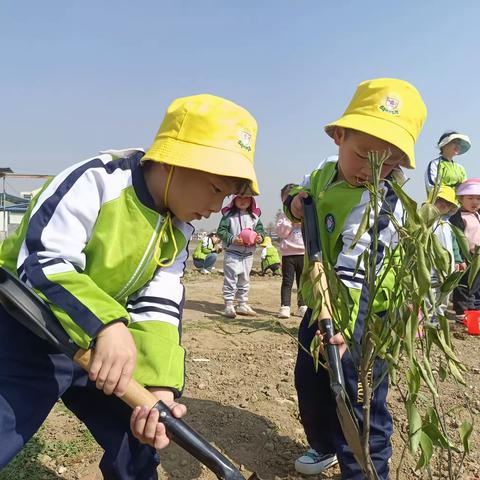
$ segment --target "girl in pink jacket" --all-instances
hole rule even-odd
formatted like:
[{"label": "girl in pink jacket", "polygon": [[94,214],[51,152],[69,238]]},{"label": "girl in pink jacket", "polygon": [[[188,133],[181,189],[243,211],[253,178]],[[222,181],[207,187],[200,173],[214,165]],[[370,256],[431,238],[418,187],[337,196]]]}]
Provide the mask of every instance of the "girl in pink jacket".
[{"label": "girl in pink jacket", "polygon": [[[277,221],[275,231],[281,240],[280,247],[280,252],[282,256],[282,274],[281,297],[281,305],[278,317],[285,319],[290,317],[291,311],[291,295],[294,279],[296,280],[297,290],[298,315],[302,318],[308,308],[304,303],[299,290],[300,286],[300,278],[303,270],[304,254],[305,251],[300,223],[293,223],[282,213]],[[288,192],[296,185],[292,184],[287,184],[281,190],[281,196],[282,202],[286,199]]]}]

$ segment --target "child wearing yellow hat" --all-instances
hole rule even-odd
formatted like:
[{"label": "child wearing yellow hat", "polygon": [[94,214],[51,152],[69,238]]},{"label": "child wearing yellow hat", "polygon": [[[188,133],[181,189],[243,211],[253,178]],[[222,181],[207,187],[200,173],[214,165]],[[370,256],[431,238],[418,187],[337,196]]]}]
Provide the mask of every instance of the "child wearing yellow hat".
[{"label": "child wearing yellow hat", "polygon": [[[401,175],[400,167],[415,168],[414,145],[426,117],[426,108],[417,90],[409,83],[398,79],[380,78],[360,83],[342,118],[325,126],[326,132],[338,146],[338,160],[331,159],[311,174],[305,188],[292,190],[284,204],[286,213],[294,220],[303,218],[302,197],[309,195],[314,199],[324,260],[334,268],[338,278],[348,289],[352,304],[350,334],[353,341],[351,352],[344,352],[342,362],[347,392],[356,415],[361,423],[363,405],[357,402],[358,360],[369,290],[364,280],[363,253],[373,249],[370,232],[366,231],[355,243],[355,236],[370,198],[366,185],[371,179],[372,174],[368,160],[369,152],[388,152],[390,156],[383,165],[380,178],[386,179]],[[322,367],[316,371],[308,349],[317,329],[316,321],[309,327],[312,310],[311,286],[306,280],[301,289],[308,307],[299,329],[299,347],[295,371],[295,380],[302,423],[311,449],[296,461],[295,468],[303,474],[317,474],[339,461],[343,479],[363,479],[364,475],[347,445],[337,417],[335,404],[330,391],[328,374]],[[389,477],[388,461],[391,455],[392,419],[387,408],[388,377],[385,364],[377,358],[373,371],[373,382],[379,381],[371,402],[370,447],[371,456],[380,479],[385,480]],[[398,236],[390,215],[395,216],[397,222],[402,222],[402,205],[388,182],[380,182],[384,193],[378,226],[380,240],[378,266],[382,267],[384,251],[398,242]],[[375,313],[382,316],[387,309],[388,295],[380,291],[374,302]],[[387,289],[393,289],[395,284],[394,272],[390,270],[384,284]],[[331,340],[340,346],[345,342],[340,332]]]},{"label": "child wearing yellow hat", "polygon": [[[455,236],[452,229],[449,219],[450,215],[454,214],[458,208],[458,204],[456,198],[455,190],[449,186],[441,185],[438,189],[434,204],[440,215],[440,217],[433,228],[434,233],[442,246],[449,254],[451,262],[451,271],[463,269],[464,265]],[[429,323],[433,326],[439,326],[438,316],[444,316],[448,303],[449,297],[442,295],[440,287],[441,287],[437,272],[433,269],[431,278],[432,292],[432,298],[436,299],[436,304],[434,310],[429,312]],[[430,201],[434,199],[430,195]],[[432,195],[434,190],[431,190]]]},{"label": "child wearing yellow hat", "polygon": [[168,109],[152,145],[146,153],[141,149],[111,150],[70,167],[48,182],[33,200],[18,231],[3,242],[0,252],[0,264],[36,290],[48,303],[60,323],[75,344],[84,349],[94,348],[89,373],[84,372],[68,358],[25,329],[0,306],[0,469],[7,464],[39,428],[58,398],[76,415],[84,421],[105,452],[100,464],[104,478],[156,480],[159,460],[156,450],[165,447],[169,441],[156,409],[136,408],[133,412],[116,396],[122,396],[132,376],[170,406],[174,415],[181,418],[186,412],[186,407],[175,402],[184,387],[184,350],[180,343],[184,288],[181,283],[193,228],[188,222],[219,211],[226,196],[232,194],[259,194],[253,164],[257,128],[256,121],[245,109],[225,99],[211,95],[196,95],[175,100]]},{"label": "child wearing yellow hat", "polygon": [[270,269],[274,276],[281,275],[280,268],[281,266],[279,253],[275,246],[272,243],[272,237],[266,236],[263,241],[260,245],[264,247],[261,252],[261,267],[262,275],[265,275]]},{"label": "child wearing yellow hat", "polygon": [[430,162],[425,173],[425,183],[427,192],[431,191],[437,182],[442,185],[445,185],[454,188],[461,183],[466,180],[467,176],[465,168],[454,160],[455,156],[464,154],[470,149],[471,145],[470,139],[467,135],[459,133],[455,131],[448,131],[441,135],[437,143],[440,152],[440,156]]}]

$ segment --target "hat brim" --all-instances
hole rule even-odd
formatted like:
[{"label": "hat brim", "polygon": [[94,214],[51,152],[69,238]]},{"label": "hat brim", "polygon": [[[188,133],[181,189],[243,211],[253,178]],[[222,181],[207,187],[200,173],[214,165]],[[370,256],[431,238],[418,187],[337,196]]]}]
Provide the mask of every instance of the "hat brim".
[{"label": "hat brim", "polygon": [[462,188],[461,184],[460,186],[457,187],[456,195],[458,196],[471,195],[480,195],[480,185],[467,185]]},{"label": "hat brim", "polygon": [[467,152],[471,146],[470,138],[466,135],[455,133],[457,134],[452,134],[445,138],[440,142],[438,144],[438,148],[440,149],[449,143],[455,140],[459,141],[459,151],[458,155],[461,155]]},{"label": "hat brim", "polygon": [[156,140],[155,145],[148,150],[143,158],[145,160],[151,160],[167,164],[206,172],[222,176],[235,177],[245,179],[250,181],[250,190],[242,194],[259,195],[260,193],[256,176],[252,163],[244,156],[238,153],[213,147],[187,142],[168,137],[166,137],[160,141]]},{"label": "hat brim", "polygon": [[334,127],[340,127],[353,129],[373,136],[381,139],[395,146],[405,153],[408,160],[401,165],[411,169],[415,168],[414,143],[414,138],[405,129],[394,123],[388,121],[384,119],[371,116],[355,114],[346,114],[338,120],[325,126],[325,132],[333,138]]}]

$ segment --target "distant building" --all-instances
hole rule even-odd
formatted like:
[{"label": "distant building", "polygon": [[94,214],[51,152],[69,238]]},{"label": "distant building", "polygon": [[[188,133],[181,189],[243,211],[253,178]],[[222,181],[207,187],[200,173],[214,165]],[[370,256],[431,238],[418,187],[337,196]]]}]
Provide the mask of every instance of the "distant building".
[{"label": "distant building", "polygon": [[16,230],[21,222],[23,216],[27,210],[30,202],[30,199],[25,198],[12,195],[7,193],[2,193],[0,200],[0,239],[4,239],[9,234]]}]

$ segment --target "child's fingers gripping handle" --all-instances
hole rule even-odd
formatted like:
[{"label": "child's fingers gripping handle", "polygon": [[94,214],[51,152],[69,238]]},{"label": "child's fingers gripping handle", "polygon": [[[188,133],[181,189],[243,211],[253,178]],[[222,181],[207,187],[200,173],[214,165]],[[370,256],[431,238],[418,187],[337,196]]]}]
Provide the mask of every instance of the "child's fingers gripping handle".
[{"label": "child's fingers gripping handle", "polygon": [[324,270],[321,262],[316,262],[312,269],[311,278],[314,290],[322,297],[322,306],[319,314],[318,321],[320,330],[323,335],[324,345],[326,356],[328,362],[332,385],[334,384],[345,385],[339,349],[337,345],[329,343],[331,339],[335,334],[332,318],[330,298],[328,287]]},{"label": "child's fingers gripping handle", "polygon": [[[137,406],[148,406],[149,408],[153,408],[157,402],[157,398],[148,390],[137,382],[136,380],[132,378],[125,393],[120,399],[134,409]],[[88,372],[91,359],[91,350],[84,350],[80,349],[74,356],[74,361]]]}]

